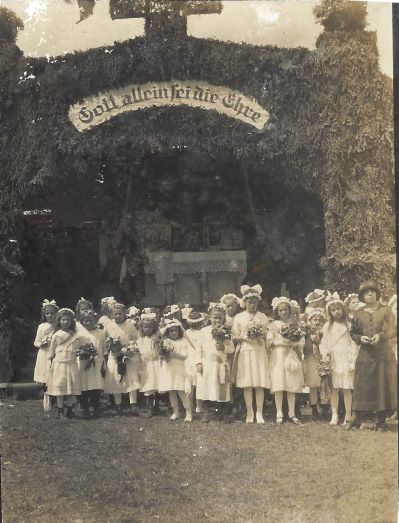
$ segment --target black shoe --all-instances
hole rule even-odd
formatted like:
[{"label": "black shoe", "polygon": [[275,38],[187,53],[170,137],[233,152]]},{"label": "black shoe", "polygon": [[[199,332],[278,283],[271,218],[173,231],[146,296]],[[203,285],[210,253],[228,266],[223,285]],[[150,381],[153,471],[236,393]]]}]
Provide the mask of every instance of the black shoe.
[{"label": "black shoe", "polygon": [[203,423],[208,423],[212,420],[212,416],[210,412],[209,411],[205,411],[203,414],[201,421]]},{"label": "black shoe", "polygon": [[70,419],[75,418],[75,415],[72,409],[72,407],[67,407],[66,417]]},{"label": "black shoe", "polygon": [[139,410],[137,404],[131,404],[130,407],[130,412],[132,416],[137,417],[139,416]]},{"label": "black shoe", "polygon": [[346,426],[347,430],[356,430],[360,429],[361,426],[361,422],[354,420],[356,421],[352,421]]}]

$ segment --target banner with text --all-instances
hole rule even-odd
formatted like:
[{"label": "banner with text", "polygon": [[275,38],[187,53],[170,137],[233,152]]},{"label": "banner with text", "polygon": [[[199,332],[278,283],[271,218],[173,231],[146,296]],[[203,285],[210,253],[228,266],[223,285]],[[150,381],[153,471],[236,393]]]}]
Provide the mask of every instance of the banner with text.
[{"label": "banner with text", "polygon": [[173,81],[169,82],[160,82],[137,85],[129,85],[122,88],[111,90],[86,99],[70,107],[69,117],[74,126],[81,132],[88,130],[124,112],[154,107],[186,105],[207,110],[213,110],[251,125],[261,130],[269,119],[269,113],[252,98],[246,96],[239,92],[223,86],[216,86],[203,82],[186,82]]}]

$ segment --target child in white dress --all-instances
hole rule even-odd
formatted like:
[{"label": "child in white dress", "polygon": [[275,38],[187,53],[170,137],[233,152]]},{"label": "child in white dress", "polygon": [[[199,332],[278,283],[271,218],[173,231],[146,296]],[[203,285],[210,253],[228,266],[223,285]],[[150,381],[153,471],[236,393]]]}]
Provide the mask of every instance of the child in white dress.
[{"label": "child in white dress", "polygon": [[197,397],[203,400],[206,409],[204,417],[202,421],[206,423],[210,421],[214,405],[217,404],[216,410],[221,412],[227,422],[228,421],[226,408],[231,399],[230,368],[227,359],[227,354],[234,354],[234,346],[231,337],[231,328],[225,327],[226,312],[224,303],[211,303],[208,310],[210,314],[211,325],[204,327],[201,331],[201,337],[199,341],[199,351],[197,355],[197,369],[201,377],[200,383],[197,387]]},{"label": "child in white dress", "polygon": [[328,319],[323,328],[323,336],[320,345],[320,352],[323,359],[330,355],[332,362],[332,369],[331,373],[332,383],[331,402],[332,412],[331,425],[338,425],[338,417],[339,391],[342,390],[344,398],[345,412],[345,426],[351,422],[352,412],[352,393],[354,386],[354,375],[355,365],[359,348],[350,335],[350,324],[346,315],[344,304],[339,298],[338,294],[334,293],[328,300],[326,310]]},{"label": "child in white dress", "polygon": [[243,304],[246,310],[238,314],[234,318],[232,328],[233,340],[237,346],[233,364],[232,379],[237,387],[243,388],[247,414],[245,423],[253,423],[254,419],[253,400],[253,391],[255,388],[256,406],[256,423],[264,424],[263,414],[264,390],[270,388],[269,365],[268,356],[265,345],[267,329],[269,321],[265,314],[258,311],[259,303],[261,299],[262,288],[259,284],[252,287],[245,285],[241,287]]},{"label": "child in white dress", "polygon": [[[138,333],[136,328],[131,321],[127,319],[125,305],[116,302],[111,305],[113,317],[112,321],[108,323],[107,330],[108,337],[107,348],[108,357],[104,388],[105,393],[113,394],[118,416],[123,414],[121,405],[123,393],[129,393],[130,413],[135,416],[138,416],[137,398],[140,382],[139,378],[141,365],[139,353],[134,351],[134,343],[138,337]],[[111,340],[118,340],[116,344],[111,344]],[[125,353],[129,350],[130,354]]]},{"label": "child in white dress", "polygon": [[188,342],[188,356],[186,362],[186,371],[191,382],[191,391],[190,398],[196,397],[196,413],[201,413],[203,409],[202,401],[197,395],[198,387],[201,387],[201,382],[202,378],[201,374],[197,372],[196,364],[198,354],[200,354],[201,332],[204,319],[202,313],[195,311],[191,311],[187,318],[187,324],[188,328],[185,333],[186,338]]},{"label": "child in white dress", "polygon": [[84,411],[84,416],[86,419],[90,418],[90,407],[92,407],[92,413],[94,417],[98,417],[99,413],[100,395],[104,387],[105,363],[104,357],[106,332],[98,326],[96,313],[91,309],[82,317],[81,322],[86,331],[85,335],[81,336],[81,343],[86,344],[92,344],[97,353],[95,357],[88,359],[78,356],[78,365],[80,376],[82,394],[79,400]]},{"label": "child in white dress", "polygon": [[140,355],[142,364],[141,367],[141,385],[140,390],[147,399],[148,411],[146,417],[150,418],[159,413],[158,396],[160,376],[160,371],[161,367],[156,343],[159,336],[156,310],[146,309],[146,312],[142,313],[138,325],[138,338],[136,342]]},{"label": "child in white dress", "polygon": [[353,318],[354,314],[358,308],[360,303],[359,299],[357,294],[352,293],[347,296],[344,301],[344,305],[345,311],[347,317],[350,322]]},{"label": "child in white dress", "polygon": [[283,336],[281,331],[283,326],[288,325],[292,323],[292,311],[289,299],[285,297],[273,298],[272,305],[275,320],[269,325],[268,340],[268,346],[271,350],[269,362],[270,364],[271,392],[275,395],[276,413],[276,423],[280,425],[283,421],[283,392],[287,392],[288,411],[288,415],[291,422],[298,425],[301,423],[295,415],[295,394],[301,392],[304,386],[304,379],[302,365],[302,349],[304,342],[303,338],[297,342],[292,341]]},{"label": "child in white dress", "polygon": [[57,327],[57,313],[59,309],[54,300],[48,301],[50,300],[45,299],[42,304],[41,313],[41,320],[42,322],[38,327],[37,333],[35,338],[34,345],[38,350],[34,372],[34,381],[43,384],[44,397],[43,398],[43,407],[46,414],[50,411],[50,403],[49,396],[47,392],[47,384],[50,365],[49,356],[49,351],[51,339]]},{"label": "child in white dress", "polygon": [[49,356],[51,364],[48,381],[48,394],[56,397],[58,413],[57,418],[64,414],[64,397],[66,397],[67,411],[66,416],[70,418],[74,417],[72,408],[76,400],[76,396],[80,395],[81,391],[80,377],[77,362],[77,354],[81,341],[76,330],[75,316],[72,310],[65,308],[58,310],[57,317],[57,323],[58,329],[52,337],[49,352]]},{"label": "child in white dress", "polygon": [[160,330],[163,339],[160,349],[161,364],[159,390],[161,392],[169,392],[170,401],[173,412],[170,418],[173,422],[179,418],[178,396],[180,398],[186,413],[185,421],[192,422],[192,415],[189,395],[185,392],[187,383],[185,361],[188,354],[187,342],[184,336],[184,330],[179,320],[173,319],[165,319]]}]

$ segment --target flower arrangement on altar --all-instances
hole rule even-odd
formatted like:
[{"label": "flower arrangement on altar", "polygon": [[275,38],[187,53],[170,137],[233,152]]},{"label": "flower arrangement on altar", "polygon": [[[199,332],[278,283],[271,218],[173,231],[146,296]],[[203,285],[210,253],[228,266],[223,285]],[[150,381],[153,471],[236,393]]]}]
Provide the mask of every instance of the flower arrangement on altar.
[{"label": "flower arrangement on altar", "polygon": [[95,358],[98,354],[98,353],[93,344],[94,343],[85,343],[78,348],[77,352],[77,356],[78,356],[80,360],[87,360],[85,367],[85,370],[88,370],[91,366],[91,365],[95,366]]}]

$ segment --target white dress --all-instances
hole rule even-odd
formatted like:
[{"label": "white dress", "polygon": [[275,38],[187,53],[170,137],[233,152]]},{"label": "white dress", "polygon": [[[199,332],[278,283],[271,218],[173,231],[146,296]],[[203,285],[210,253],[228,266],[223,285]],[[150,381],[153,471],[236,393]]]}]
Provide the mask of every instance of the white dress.
[{"label": "white dress", "polygon": [[[353,341],[350,335],[350,324],[346,322],[334,322],[330,326],[330,322],[326,322],[323,327],[323,336],[320,345],[320,352],[323,358],[330,353],[332,360],[332,368],[331,375],[333,388],[354,389],[354,368],[359,349],[358,345]],[[352,366],[353,370],[349,370]]]},{"label": "white dress", "polygon": [[197,363],[202,363],[203,371],[201,380],[197,386],[196,397],[202,400],[222,402],[230,402],[231,396],[230,369],[227,356],[234,353],[234,346],[232,341],[226,341],[224,344],[224,351],[218,351],[216,347],[216,342],[212,335],[213,326],[208,326],[201,329],[200,352],[198,356]]},{"label": "white dress", "polygon": [[270,388],[270,381],[268,356],[264,339],[246,340],[245,341],[247,328],[256,325],[262,325],[266,333],[269,322],[267,317],[264,313],[258,312],[254,315],[250,314],[245,310],[234,317],[232,330],[234,338],[240,338],[244,340],[238,344],[234,360],[233,369],[233,378],[237,387],[241,388],[250,387],[255,387]]},{"label": "white dress", "polygon": [[[34,381],[40,383],[46,384],[48,379],[48,375],[50,367],[49,354],[50,344],[51,338],[55,331],[55,325],[45,322],[39,325],[34,343],[34,346],[38,348],[38,350],[34,372]],[[41,342],[49,340],[47,344],[42,347]]]},{"label": "white dress", "polygon": [[[108,358],[104,387],[104,391],[111,394],[119,394],[129,392],[140,389],[140,373],[141,361],[139,355],[126,359],[126,372],[122,378],[118,371],[118,363],[113,353],[111,351]],[[127,320],[119,324],[112,320],[107,327],[107,335],[114,338],[120,337],[122,346],[127,346],[129,341],[137,340],[138,336],[138,332],[133,323]]]},{"label": "white dress", "polygon": [[159,390],[160,370],[160,364],[158,352],[154,346],[154,343],[157,338],[156,334],[151,336],[139,336],[136,342],[140,352],[141,364],[140,391],[147,395],[153,394]]},{"label": "white dress", "polygon": [[198,358],[199,353],[200,355],[201,333],[202,329],[188,329],[185,334],[189,341],[187,344],[188,354],[186,361],[186,369],[187,379],[189,380],[190,386],[197,386],[197,382],[201,380],[201,374],[197,372],[196,365]]},{"label": "white dress", "polygon": [[[270,325],[267,340],[270,345],[271,351],[269,362],[270,362],[271,392],[283,391],[300,393],[304,387],[304,379],[302,361],[293,349],[293,343],[287,340],[280,334],[279,330],[285,323],[280,320],[275,320]],[[302,350],[304,343],[304,338],[296,345]]]},{"label": "white dress", "polygon": [[[175,341],[167,340],[174,346],[169,361],[160,361],[160,377],[159,390],[160,392],[179,391],[187,392],[187,384],[185,360],[188,354],[187,341],[183,338]],[[184,359],[173,357],[173,352],[179,355]]]},{"label": "white dress", "polygon": [[101,328],[96,328],[92,330],[86,330],[87,332],[81,339],[81,344],[92,343],[97,351],[97,355],[94,359],[94,366],[92,362],[90,369],[84,370],[88,360],[81,360],[78,356],[77,361],[80,375],[81,385],[81,391],[96,390],[103,390],[104,386],[104,379],[101,374],[101,369],[104,359],[104,354],[106,334]]},{"label": "white dress", "polygon": [[48,394],[54,396],[77,395],[81,395],[81,389],[80,376],[77,363],[77,351],[81,343],[79,336],[76,332],[72,331],[67,332],[60,330],[53,335],[49,352],[49,356],[55,355],[50,368],[47,389]]}]

